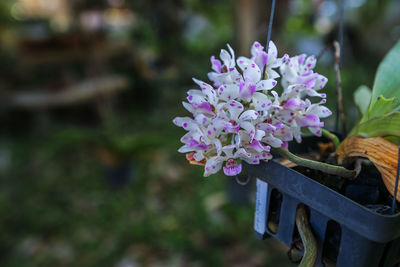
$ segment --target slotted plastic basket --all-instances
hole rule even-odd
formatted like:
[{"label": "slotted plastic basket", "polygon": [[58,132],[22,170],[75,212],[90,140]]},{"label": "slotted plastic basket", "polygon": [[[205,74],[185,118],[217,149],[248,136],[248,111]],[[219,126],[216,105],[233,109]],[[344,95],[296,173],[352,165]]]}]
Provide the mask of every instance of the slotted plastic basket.
[{"label": "slotted plastic basket", "polygon": [[[399,260],[400,252],[400,214],[390,215],[379,214],[363,206],[327,187],[297,172],[274,161],[257,165],[244,164],[244,169],[250,177],[257,178],[257,194],[255,218],[254,224],[256,235],[261,239],[271,236],[290,246],[297,239],[297,232],[295,221],[297,207],[301,202],[309,208],[309,220],[313,231],[318,243],[318,257],[317,262],[318,266],[324,266],[324,260],[328,259],[339,267],[378,266],[395,266]],[[275,229],[270,229],[267,224],[271,220],[275,221]]]}]

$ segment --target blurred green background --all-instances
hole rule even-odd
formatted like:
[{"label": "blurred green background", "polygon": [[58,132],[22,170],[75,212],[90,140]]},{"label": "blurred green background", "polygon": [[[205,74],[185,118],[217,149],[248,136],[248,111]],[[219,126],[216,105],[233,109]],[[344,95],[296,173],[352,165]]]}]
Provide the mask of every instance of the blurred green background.
[{"label": "blurred green background", "polygon": [[[255,39],[265,44],[267,23],[271,2],[258,0],[145,0],[139,1],[117,0],[1,0],[0,8],[0,266],[7,266],[292,266],[286,256],[288,248],[274,240],[259,241],[253,233],[254,181],[246,186],[237,185],[233,179],[218,175],[203,179],[201,167],[188,165],[183,154],[177,152],[184,131],[171,124],[174,117],[188,115],[181,104],[188,89],[193,88],[192,76],[206,81],[210,67],[209,58],[230,43],[238,55],[248,56],[251,44]],[[348,129],[358,120],[358,113],[353,103],[353,91],[362,84],[372,87],[376,67],[386,52],[400,38],[400,2],[392,0],[345,0],[345,9],[342,76],[345,109]],[[277,45],[280,55],[305,53],[317,55],[338,37],[339,1],[327,0],[277,0],[272,39]],[[332,49],[327,49],[315,69],[330,79],[326,87],[328,106],[335,112],[335,87]],[[328,129],[335,130],[335,115],[325,121]]]}]

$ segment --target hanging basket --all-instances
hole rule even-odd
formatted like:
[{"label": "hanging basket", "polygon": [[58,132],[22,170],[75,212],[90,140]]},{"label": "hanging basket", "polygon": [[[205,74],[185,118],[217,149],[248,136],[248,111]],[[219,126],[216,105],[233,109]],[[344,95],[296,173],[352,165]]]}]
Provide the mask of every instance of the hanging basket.
[{"label": "hanging basket", "polygon": [[324,263],[327,259],[340,267],[375,266],[394,266],[398,261],[400,254],[400,214],[390,215],[383,215],[365,207],[329,188],[303,175],[274,161],[257,165],[244,164],[244,169],[250,177],[257,177],[257,196],[254,228],[257,236],[261,239],[271,236],[290,246],[298,240],[298,235],[295,221],[297,206],[302,203],[308,208],[310,224],[318,244],[318,255],[317,262],[318,266],[325,266]]}]

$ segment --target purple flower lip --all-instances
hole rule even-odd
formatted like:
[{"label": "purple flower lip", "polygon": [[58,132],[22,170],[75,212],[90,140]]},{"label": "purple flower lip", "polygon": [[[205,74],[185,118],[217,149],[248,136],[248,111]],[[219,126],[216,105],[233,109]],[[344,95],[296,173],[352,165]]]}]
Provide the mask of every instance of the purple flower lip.
[{"label": "purple flower lip", "polygon": [[237,163],[236,160],[232,159],[228,159],[226,163],[226,166],[223,167],[223,171],[226,176],[235,176],[242,172],[242,165]]}]

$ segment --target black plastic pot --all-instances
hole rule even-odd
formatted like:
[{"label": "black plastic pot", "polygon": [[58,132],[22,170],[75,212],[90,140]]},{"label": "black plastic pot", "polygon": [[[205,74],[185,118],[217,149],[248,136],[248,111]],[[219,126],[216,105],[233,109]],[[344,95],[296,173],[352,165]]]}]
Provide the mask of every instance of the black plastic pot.
[{"label": "black plastic pot", "polygon": [[[309,208],[309,220],[318,244],[318,266],[324,266],[323,260],[327,259],[336,263],[338,267],[379,266],[394,266],[398,261],[400,254],[400,214],[392,215],[382,215],[357,203],[335,191],[301,174],[274,161],[257,165],[244,164],[244,169],[250,177],[258,178],[257,183],[257,195],[255,219],[255,225],[256,235],[262,239],[271,236],[290,246],[299,238],[295,224],[296,211],[298,206],[301,202]],[[270,230],[269,222],[276,226]]]}]

